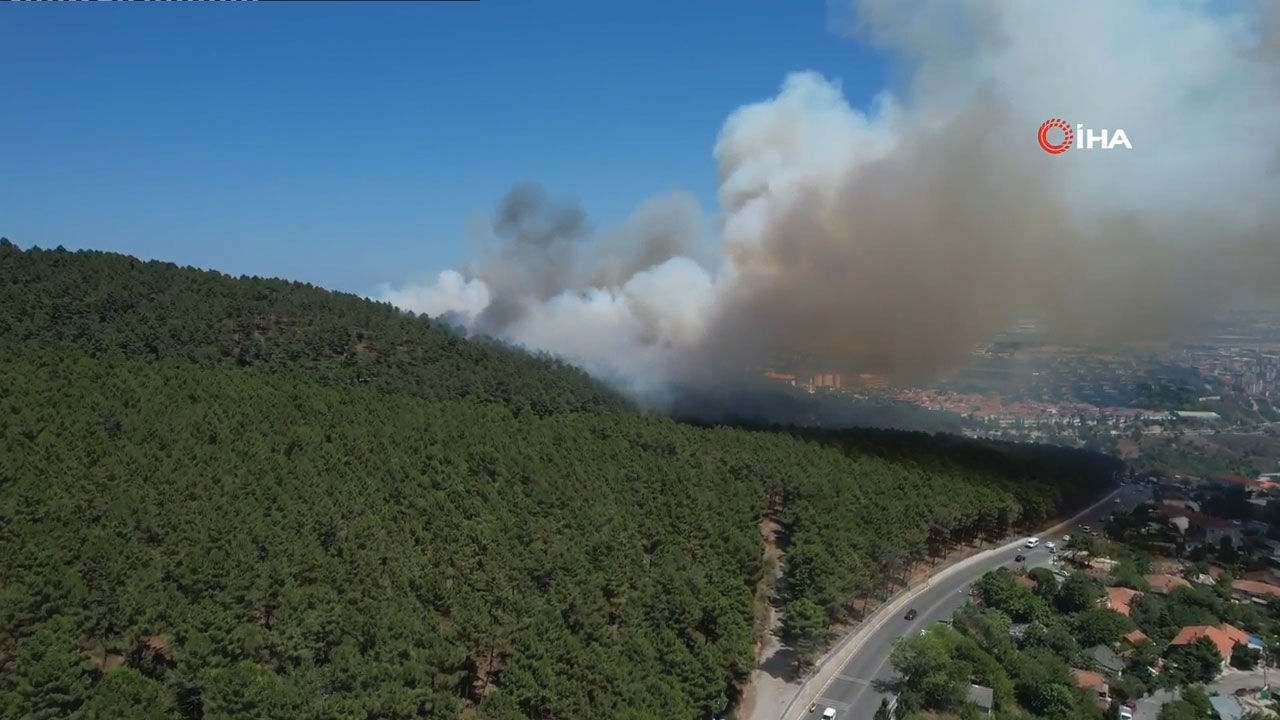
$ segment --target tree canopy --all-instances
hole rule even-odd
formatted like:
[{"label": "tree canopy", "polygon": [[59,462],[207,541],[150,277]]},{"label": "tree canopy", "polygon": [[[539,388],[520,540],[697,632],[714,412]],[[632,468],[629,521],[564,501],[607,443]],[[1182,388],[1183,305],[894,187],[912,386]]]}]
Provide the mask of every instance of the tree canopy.
[{"label": "tree canopy", "polygon": [[752,668],[761,584],[767,582],[760,522],[770,516],[785,528],[782,594],[797,642],[815,653],[827,636],[820,624],[850,618],[859,602],[900,584],[913,565],[963,542],[1029,527],[1082,506],[1110,484],[1115,461],[1087,453],[897,432],[768,430],[697,426],[647,414],[581,371],[551,358],[466,338],[384,304],[296,283],[224,275],[98,252],[24,251],[0,240],[0,592],[0,717],[179,718],[457,718],[466,709],[482,718],[708,718],[732,705]]}]

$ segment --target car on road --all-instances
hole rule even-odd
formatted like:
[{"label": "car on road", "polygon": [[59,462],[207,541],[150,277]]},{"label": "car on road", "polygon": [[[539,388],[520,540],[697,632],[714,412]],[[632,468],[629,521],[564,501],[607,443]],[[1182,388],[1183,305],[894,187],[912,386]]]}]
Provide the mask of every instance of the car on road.
[{"label": "car on road", "polygon": [[836,716],[836,712],[833,708],[827,707],[824,711],[822,715],[823,720],[833,720]]},{"label": "car on road", "polygon": [[1056,545],[1051,540],[1050,542],[1046,542],[1045,547],[1051,554],[1056,552]]},{"label": "car on road", "polygon": [[1126,705],[1122,705],[1119,710],[1119,716],[1121,720],[1133,720],[1134,714],[1134,710],[1130,708]]},{"label": "car on road", "polygon": [[1040,542],[1039,538],[1035,537],[1031,537],[1026,540],[1025,544],[1027,548],[1035,548]]},{"label": "car on road", "polygon": [[1022,554],[1020,552],[1015,558],[1015,562],[1021,562],[1025,561],[1026,557]]},{"label": "car on road", "polygon": [[1080,527],[1081,531],[1087,534],[1092,532],[1091,527],[1088,525],[1083,525],[1081,526]]},{"label": "car on road", "polygon": [[918,615],[917,609],[912,608],[907,611],[904,617],[907,621],[911,621],[915,619]]}]

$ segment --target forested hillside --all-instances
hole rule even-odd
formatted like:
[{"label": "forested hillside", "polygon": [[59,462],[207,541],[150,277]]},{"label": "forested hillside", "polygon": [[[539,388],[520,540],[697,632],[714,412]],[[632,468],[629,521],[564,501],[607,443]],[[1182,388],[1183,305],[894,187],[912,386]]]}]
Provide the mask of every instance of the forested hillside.
[{"label": "forested hillside", "polygon": [[306,369],[313,381],[344,385],[360,384],[435,400],[468,399],[505,404],[516,412],[530,410],[539,414],[573,410],[594,411],[624,409],[629,404],[575,367],[548,358],[523,355],[457,337],[454,333],[380,303],[295,282],[253,277],[238,278],[105,252],[22,251],[0,238],[0,335],[17,340],[32,339],[52,348],[84,350],[96,357],[115,355],[145,359],[179,358],[208,367],[222,366],[267,369]]},{"label": "forested hillside", "polygon": [[0,242],[0,662],[0,717],[171,718],[537,718],[706,719],[730,706],[751,669],[758,584],[766,575],[758,523],[772,513],[787,530],[785,602],[818,608],[828,621],[849,618],[864,599],[886,592],[912,563],[980,534],[995,535],[1082,504],[1108,484],[1115,465],[1099,456],[897,433],[821,433],[702,427],[645,415],[580,372],[555,361],[460,339],[389,307],[295,283],[243,279],[101,253],[26,251]]}]

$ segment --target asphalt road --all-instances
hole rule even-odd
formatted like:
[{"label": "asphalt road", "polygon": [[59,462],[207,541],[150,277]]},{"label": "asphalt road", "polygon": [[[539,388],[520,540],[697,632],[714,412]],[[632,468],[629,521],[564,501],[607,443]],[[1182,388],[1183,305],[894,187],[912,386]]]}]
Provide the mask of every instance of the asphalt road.
[{"label": "asphalt road", "polygon": [[[818,718],[826,707],[834,708],[840,720],[871,720],[882,699],[889,696],[874,687],[895,677],[889,658],[893,645],[898,638],[919,632],[933,623],[948,618],[967,601],[970,584],[987,572],[1001,566],[1015,567],[1022,564],[1014,561],[1019,553],[1026,555],[1025,563],[1032,566],[1049,564],[1050,555],[1043,542],[1051,540],[1061,546],[1060,536],[1041,538],[1041,545],[1032,551],[1020,546],[1003,551],[974,566],[971,572],[961,573],[933,584],[912,600],[910,607],[917,610],[918,616],[910,622],[901,616],[890,620],[871,634],[823,691],[813,712],[806,715]],[[1118,496],[1119,502],[1106,504],[1078,520],[1074,533],[1083,525],[1089,525],[1096,532],[1100,532],[1107,516],[1119,509],[1130,509],[1149,496],[1148,489],[1135,486],[1125,486]]]}]

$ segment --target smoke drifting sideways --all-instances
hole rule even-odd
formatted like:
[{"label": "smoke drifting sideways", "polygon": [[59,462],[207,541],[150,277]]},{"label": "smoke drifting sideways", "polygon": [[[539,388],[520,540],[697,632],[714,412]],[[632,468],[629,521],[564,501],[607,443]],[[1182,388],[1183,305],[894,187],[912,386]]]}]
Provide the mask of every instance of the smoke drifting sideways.
[{"label": "smoke drifting sideways", "polygon": [[[1230,11],[1193,0],[1094,0],[1052,14],[1041,4],[971,0],[866,0],[833,15],[834,24],[893,58],[905,84],[875,97],[866,111],[850,107],[837,82],[811,72],[790,74],[775,97],[741,107],[727,118],[713,152],[719,168],[719,216],[710,218],[685,194],[651,198],[619,227],[594,231],[579,207],[548,197],[536,184],[517,187],[503,201],[487,235],[489,247],[475,263],[423,285],[384,287],[379,298],[411,311],[448,316],[468,330],[559,355],[651,401],[673,386],[706,386],[766,365],[780,356],[803,354],[824,370],[881,375],[895,382],[926,382],[965,363],[971,349],[1021,317],[1037,317],[1053,341],[1102,345],[1167,342],[1191,335],[1238,299],[1272,298],[1280,265],[1280,147],[1273,125],[1280,112],[1280,14],[1263,12],[1271,5],[1239,3]],[[1057,116],[1092,131],[1124,129],[1133,149],[1073,149],[1055,157],[1032,140],[1042,122]]]}]

